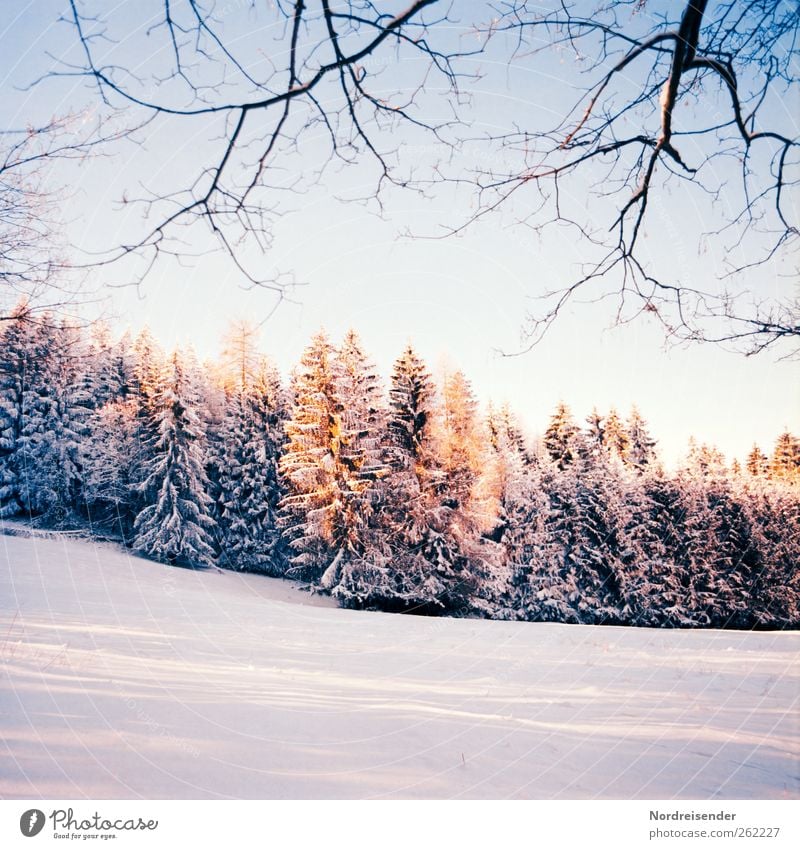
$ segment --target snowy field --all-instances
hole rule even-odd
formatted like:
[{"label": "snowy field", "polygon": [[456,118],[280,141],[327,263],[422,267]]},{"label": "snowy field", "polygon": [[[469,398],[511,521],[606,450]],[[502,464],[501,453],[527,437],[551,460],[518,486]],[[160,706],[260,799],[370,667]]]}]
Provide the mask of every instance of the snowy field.
[{"label": "snowy field", "polygon": [[191,572],[132,557],[110,545],[70,539],[0,536],[0,610],[3,662],[0,689],[0,796],[7,798],[365,798],[796,798],[800,796],[799,633],[689,632],[441,619],[346,611],[278,580],[213,571]]}]

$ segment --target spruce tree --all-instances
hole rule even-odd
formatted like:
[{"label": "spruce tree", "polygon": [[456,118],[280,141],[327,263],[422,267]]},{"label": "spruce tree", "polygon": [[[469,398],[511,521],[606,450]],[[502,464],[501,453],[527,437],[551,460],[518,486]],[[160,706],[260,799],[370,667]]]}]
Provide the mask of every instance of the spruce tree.
[{"label": "spruce tree", "polygon": [[84,381],[88,407],[93,410],[100,409],[104,404],[125,400],[132,390],[133,377],[129,335],[125,334],[121,340],[114,342],[109,326],[104,322],[99,322],[91,327],[90,340],[85,353]]},{"label": "spruce tree", "polygon": [[43,332],[37,334],[38,378],[30,384],[24,394],[24,413],[17,448],[25,455],[25,472],[21,493],[24,510],[39,517],[40,523],[58,526],[75,523],[84,506],[83,491],[87,442],[87,420],[89,411],[82,373],[83,350],[80,331],[66,322],[56,324],[49,315],[43,321]]},{"label": "spruce tree", "polygon": [[345,513],[343,490],[344,483],[343,468],[339,460],[342,433],[341,408],[338,398],[334,348],[322,330],[313,337],[293,375],[291,386],[292,408],[285,428],[287,440],[280,461],[280,470],[287,491],[280,505],[280,521],[285,541],[291,553],[287,571],[288,575],[318,582],[330,566],[340,550],[337,545]]},{"label": "spruce tree", "polygon": [[496,554],[493,542],[482,537],[482,531],[489,531],[497,518],[486,514],[486,501],[476,489],[482,457],[475,401],[465,376],[458,372],[449,376],[444,384],[442,405],[437,405],[434,386],[423,362],[410,345],[396,362],[392,374],[388,428],[392,469],[386,481],[383,514],[389,548],[387,567],[377,571],[375,596],[385,608],[423,612],[465,612],[481,601],[478,595],[481,576],[490,575],[491,557]]},{"label": "spruce tree", "polygon": [[241,391],[251,383],[263,366],[263,359],[258,349],[258,330],[253,323],[245,319],[241,319],[231,322],[225,334],[220,365],[222,370],[224,389],[231,391],[237,390]]},{"label": "spruce tree", "polygon": [[137,396],[131,336],[127,332],[115,343],[106,325],[101,324],[92,330],[92,340],[89,348],[84,379],[91,409],[88,419],[85,495],[88,514],[91,524],[98,524],[107,532],[118,534],[128,542],[131,538],[134,520],[141,506],[138,488],[144,478],[143,435],[140,431],[140,410]]},{"label": "spruce tree", "polygon": [[92,524],[119,535],[126,541],[130,541],[140,497],[137,488],[140,482],[137,406],[135,400],[119,400],[105,403],[100,409],[93,411],[89,419],[89,449],[87,453],[85,491],[89,518]]},{"label": "spruce tree", "polygon": [[691,623],[687,606],[688,575],[684,566],[674,558],[682,533],[681,527],[685,517],[682,508],[681,490],[677,482],[656,464],[637,469],[636,476],[629,478],[628,500],[636,504],[637,526],[635,530],[641,553],[638,558],[631,582],[629,596],[630,618],[627,624],[675,627]]},{"label": "spruce tree", "polygon": [[679,498],[676,517],[678,530],[674,556],[677,567],[682,571],[685,594],[684,615],[689,622],[705,626],[718,627],[732,624],[731,616],[740,616],[743,597],[740,590],[746,580],[740,569],[752,569],[746,518],[730,494],[724,457],[714,448],[691,440],[687,460],[677,476]]},{"label": "spruce tree", "polygon": [[563,475],[566,491],[562,490],[569,502],[562,501],[559,534],[564,544],[564,562],[561,569],[571,589],[569,600],[576,621],[591,623],[620,623],[627,600],[627,568],[635,557],[629,538],[630,529],[634,524],[630,504],[626,501],[624,470],[616,453],[573,464]]},{"label": "spruce tree", "polygon": [[463,609],[489,604],[502,583],[499,551],[487,534],[496,523],[496,505],[483,485],[487,457],[486,446],[487,438],[477,414],[477,403],[471,387],[463,372],[456,371],[445,378],[436,444],[439,468],[433,489],[434,505],[428,540],[429,558],[436,568],[452,582],[453,587],[445,598],[446,606]]},{"label": "spruce tree", "polygon": [[626,434],[628,442],[623,458],[627,463],[640,471],[656,462],[656,442],[651,436],[646,422],[639,412],[636,406],[634,406],[627,421]]},{"label": "spruce tree", "polygon": [[623,461],[627,461],[631,442],[629,433],[615,409],[612,408],[605,419],[603,437],[603,443],[607,451],[613,456]]},{"label": "spruce tree", "polygon": [[490,538],[499,545],[500,568],[495,571],[496,581],[502,584],[489,593],[482,587],[483,594],[493,604],[492,615],[497,618],[528,618],[535,603],[532,599],[531,575],[534,563],[540,560],[547,545],[544,529],[548,511],[547,499],[539,477],[540,462],[532,460],[521,437],[521,432],[508,407],[496,413],[490,410],[487,420],[490,451],[489,461],[484,470],[483,477],[490,487],[496,504],[496,523]]},{"label": "spruce tree", "polygon": [[800,440],[788,431],[784,431],[777,439],[770,463],[770,472],[772,476],[787,481],[800,480]]},{"label": "spruce tree", "polygon": [[32,388],[38,385],[42,379],[44,330],[30,318],[29,305],[24,301],[19,303],[0,330],[0,517],[7,517],[19,514],[27,510],[26,479],[29,466],[29,459],[21,442],[27,407],[32,398]]},{"label": "spruce tree", "polygon": [[573,418],[569,408],[565,403],[560,402],[551,418],[543,438],[543,445],[548,454],[557,464],[562,469],[573,462],[579,455],[582,447],[580,431]]},{"label": "spruce tree", "polygon": [[598,412],[595,407],[586,420],[586,426],[584,430],[584,443],[586,453],[591,456],[598,456],[604,449],[604,439],[605,429],[603,417]]},{"label": "spruce tree", "polygon": [[766,475],[769,470],[769,458],[763,452],[755,442],[747,457],[746,466],[749,475],[756,476]]},{"label": "spruce tree", "polygon": [[152,463],[155,458],[155,447],[159,441],[163,396],[166,391],[170,369],[162,350],[148,329],[144,329],[134,340],[131,353],[131,371],[133,383],[131,396],[135,404],[135,433],[131,448],[130,468],[132,487],[132,510],[134,519],[147,504],[145,500],[145,482],[151,472]]},{"label": "spruce tree", "polygon": [[332,566],[322,575],[321,584],[346,604],[362,605],[376,580],[375,569],[386,568],[387,544],[381,522],[380,509],[384,493],[383,480],[388,472],[386,436],[386,414],[380,380],[356,333],[352,329],[346,335],[335,357],[336,389],[339,406],[338,462],[341,467],[342,490],[341,495],[343,514],[333,543],[337,549]]},{"label": "spruce tree", "polygon": [[284,553],[278,521],[278,506],[283,494],[278,469],[286,412],[280,378],[275,368],[262,358],[260,364],[251,364],[247,371],[240,371],[239,378],[244,382],[226,398],[224,417],[218,432],[220,451],[216,488],[222,565],[238,570],[259,571],[277,575],[284,571]]},{"label": "spruce tree", "polygon": [[749,612],[752,618],[752,626],[781,629],[796,629],[800,624],[800,521],[800,496],[794,487],[776,486],[762,477],[750,484],[747,490],[749,512],[752,519],[753,536],[761,555],[761,563],[754,576],[750,591]]},{"label": "spruce tree", "polygon": [[435,388],[425,364],[410,344],[394,364],[390,383],[387,427],[391,472],[387,477],[382,518],[390,545],[390,557],[387,568],[377,569],[373,580],[372,599],[385,609],[408,610],[414,612],[440,612],[452,581],[435,568],[428,556],[430,535],[436,506],[434,490],[439,473],[434,442],[434,422],[436,414]]},{"label": "spruce tree", "polygon": [[393,448],[394,463],[396,468],[403,468],[424,457],[430,435],[435,397],[435,392],[430,375],[425,365],[410,344],[394,364],[389,393],[390,409],[388,428]]},{"label": "spruce tree", "polygon": [[148,474],[141,487],[146,504],[135,520],[133,547],[146,555],[170,564],[200,565],[213,563],[214,555],[211,534],[213,523],[209,515],[211,500],[207,493],[208,483],[204,467],[203,437],[183,359],[176,351],[170,361],[163,389],[156,398],[151,398],[158,428],[147,467]]},{"label": "spruce tree", "polygon": [[513,546],[508,549],[512,557],[512,597],[520,618],[535,621],[577,622],[586,621],[586,613],[582,616],[576,611],[584,596],[576,570],[569,557],[572,546],[572,523],[577,497],[575,476],[572,463],[562,468],[548,453],[538,459],[531,468],[530,501],[520,512]]}]

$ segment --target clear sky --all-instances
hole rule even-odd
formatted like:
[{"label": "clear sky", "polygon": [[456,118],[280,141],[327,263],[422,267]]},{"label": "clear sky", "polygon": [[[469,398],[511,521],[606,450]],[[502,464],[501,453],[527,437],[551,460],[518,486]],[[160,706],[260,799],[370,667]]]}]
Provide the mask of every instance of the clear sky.
[{"label": "clear sky", "polygon": [[[768,449],[785,427],[800,433],[800,396],[797,361],[779,361],[777,352],[750,358],[712,346],[666,347],[661,329],[648,317],[622,327],[613,327],[613,304],[575,304],[531,353],[511,357],[500,354],[517,350],[525,313],[535,308],[535,297],[563,282],[570,266],[581,260],[580,247],[570,232],[553,230],[540,242],[527,229],[512,226],[520,207],[482,222],[457,238],[433,240],[400,236],[410,226],[415,233],[431,234],[469,211],[470,198],[461,191],[443,191],[431,202],[401,193],[390,195],[383,220],[356,204],[343,204],[331,197],[333,189],[356,194],[372,185],[368,168],[354,168],[292,200],[275,226],[273,247],[261,260],[266,268],[292,271],[299,285],[276,310],[272,292],[243,289],[229,264],[215,254],[183,264],[163,262],[140,289],[116,288],[105,307],[119,316],[118,328],[148,326],[166,347],[191,344],[202,358],[215,354],[228,320],[244,317],[261,322],[263,348],[287,372],[314,331],[324,325],[335,339],[351,326],[357,330],[385,376],[405,343],[413,341],[433,369],[462,367],[482,400],[509,401],[533,433],[541,431],[558,400],[565,400],[581,420],[596,405],[602,412],[613,406],[625,414],[635,402],[649,422],[667,461],[680,457],[690,436],[717,444],[728,456],[743,457],[755,440]],[[67,175],[73,189],[65,211],[73,239],[83,244],[107,244],[124,238],[133,219],[115,203],[141,174],[145,155],[152,157],[149,176],[155,183],[185,169],[202,148],[204,139],[167,128],[149,140],[146,151],[123,149],[111,160],[90,162]],[[50,85],[26,93],[13,91],[51,67],[44,50],[65,49],[71,32],[56,24],[60,3],[38,0],[0,30],[0,77],[8,94],[2,112],[6,126],[17,127],[45,115],[85,106],[90,96],[70,84]],[[557,66],[532,72],[522,63],[512,74],[493,72],[476,98],[475,127],[501,129],[519,113],[552,110]],[[695,256],[677,237],[654,250],[693,274],[712,275],[719,255]],[[679,203],[663,213],[665,230],[690,218],[702,229],[703,208]],[[230,27],[245,25],[244,12],[232,7]],[[775,279],[755,273],[752,286],[773,286]],[[404,149],[400,138],[400,156],[421,156],[417,148]]]}]

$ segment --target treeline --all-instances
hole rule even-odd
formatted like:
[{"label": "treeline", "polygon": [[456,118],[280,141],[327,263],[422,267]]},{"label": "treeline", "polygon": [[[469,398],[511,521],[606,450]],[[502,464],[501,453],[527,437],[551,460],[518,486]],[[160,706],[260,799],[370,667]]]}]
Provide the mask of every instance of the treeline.
[{"label": "treeline", "polygon": [[645,625],[784,628],[800,625],[800,440],[785,432],[769,456],[754,447],[743,469],[706,445],[691,444],[685,462],[673,473],[663,469],[646,422],[635,408],[624,420],[615,412],[593,414],[580,426],[563,403],[554,413],[540,442],[531,444],[507,407],[482,414],[464,374],[452,371],[439,387],[411,346],[394,363],[387,392],[354,331],[336,347],[323,332],[312,338],[288,384],[255,348],[253,331],[242,323],[232,330],[219,363],[201,365],[187,351],[165,356],[149,333],[114,340],[103,325],[86,332],[51,320],[30,321],[23,307],[0,331],[0,516],[25,516],[50,527],[77,526],[116,536],[146,556],[177,565],[223,567],[302,579],[348,606],[408,612],[546,621]]}]

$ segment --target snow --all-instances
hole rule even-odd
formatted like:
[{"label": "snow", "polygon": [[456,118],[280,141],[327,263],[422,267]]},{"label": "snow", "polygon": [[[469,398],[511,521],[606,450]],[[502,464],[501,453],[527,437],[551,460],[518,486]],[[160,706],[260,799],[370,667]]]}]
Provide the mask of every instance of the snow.
[{"label": "snow", "polygon": [[580,798],[795,798],[800,797],[798,712],[799,632],[678,631],[417,617],[343,610],[282,580],[212,570],[193,571],[152,563],[105,543],[53,536],[0,536],[0,628],[3,665],[0,693],[0,796],[7,798]]}]

